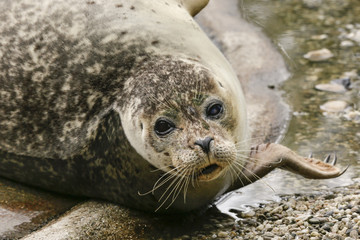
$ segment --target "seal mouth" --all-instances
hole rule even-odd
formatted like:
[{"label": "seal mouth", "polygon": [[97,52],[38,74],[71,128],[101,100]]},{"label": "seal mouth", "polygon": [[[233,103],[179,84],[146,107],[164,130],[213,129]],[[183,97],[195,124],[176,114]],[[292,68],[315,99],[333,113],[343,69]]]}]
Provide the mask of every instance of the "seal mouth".
[{"label": "seal mouth", "polygon": [[217,177],[221,171],[222,169],[222,167],[217,164],[212,164],[208,165],[199,170],[199,171],[196,175],[199,180],[202,181],[208,181],[213,179]]}]

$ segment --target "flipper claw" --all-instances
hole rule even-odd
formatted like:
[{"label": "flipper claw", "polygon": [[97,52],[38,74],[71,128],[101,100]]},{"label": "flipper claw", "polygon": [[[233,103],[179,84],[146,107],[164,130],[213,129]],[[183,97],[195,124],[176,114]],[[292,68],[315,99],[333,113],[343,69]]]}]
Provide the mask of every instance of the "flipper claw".
[{"label": "flipper claw", "polygon": [[337,158],[336,154],[334,154],[334,158],[331,164],[334,165],[337,163]]},{"label": "flipper claw", "polygon": [[324,161],[325,163],[329,163],[331,155],[330,153],[329,156],[328,154]]},{"label": "flipper claw", "polygon": [[309,158],[313,158],[313,153],[311,151],[308,157]]},{"label": "flipper claw", "polygon": [[347,167],[339,173],[339,177],[340,176],[346,172],[350,165],[347,165]]},{"label": "flipper claw", "polygon": [[330,154],[325,158],[324,162],[333,166],[337,163],[337,157],[335,153],[334,156],[334,157],[332,161],[331,161],[330,157],[331,159],[331,154]]}]

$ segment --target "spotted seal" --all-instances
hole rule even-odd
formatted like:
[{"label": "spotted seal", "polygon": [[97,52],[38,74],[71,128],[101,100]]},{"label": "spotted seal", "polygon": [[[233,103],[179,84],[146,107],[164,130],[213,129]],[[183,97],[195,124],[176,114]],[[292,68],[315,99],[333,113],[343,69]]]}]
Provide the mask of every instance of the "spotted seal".
[{"label": "spotted seal", "polygon": [[85,1],[65,0],[59,1],[1,0],[0,5],[1,32],[0,65],[0,176],[42,188],[69,194],[104,199],[131,207],[151,211],[189,211],[204,206],[223,193],[246,185],[265,175],[277,166],[311,178],[327,178],[339,176],[342,172],[332,165],[312,158],[300,157],[285,147],[277,144],[264,144],[250,149],[248,142],[245,102],[239,81],[227,61],[194,21],[192,17],[206,5],[207,1],[175,0],[143,1],[107,0]]}]

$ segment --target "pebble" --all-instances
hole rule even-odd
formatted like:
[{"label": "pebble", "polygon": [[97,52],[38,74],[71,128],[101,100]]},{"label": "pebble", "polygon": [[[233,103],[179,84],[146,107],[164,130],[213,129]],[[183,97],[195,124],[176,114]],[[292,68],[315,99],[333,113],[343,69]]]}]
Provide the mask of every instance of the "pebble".
[{"label": "pebble", "polygon": [[306,80],[309,81],[315,82],[316,81],[320,78],[319,77],[315,75],[309,75],[311,76],[306,76]]},{"label": "pebble", "polygon": [[269,232],[265,232],[263,236],[265,239],[274,237],[275,235],[273,233]]},{"label": "pebble", "polygon": [[313,9],[313,8],[317,8],[322,4],[322,0],[303,0],[304,5],[308,8]]},{"label": "pebble", "polygon": [[348,90],[351,89],[351,78],[349,77],[342,77],[344,78],[335,79],[331,81],[331,84],[337,84],[342,86],[346,89]]},{"label": "pebble", "polygon": [[346,35],[347,38],[356,42],[360,43],[360,29],[353,29],[350,33]]},{"label": "pebble", "polygon": [[224,238],[228,237],[228,233],[223,231],[221,231],[216,235],[220,238]]},{"label": "pebble", "polygon": [[299,202],[296,206],[296,210],[302,211],[306,211],[308,209],[306,205],[304,204],[299,204]]},{"label": "pebble", "polygon": [[303,56],[304,58],[309,60],[315,62],[325,61],[333,57],[334,56],[332,52],[329,49],[323,48],[319,50],[317,50],[311,51],[307,53]]},{"label": "pebble", "polygon": [[355,46],[355,43],[349,40],[343,40],[345,41],[341,41],[340,46],[342,48],[349,48]]},{"label": "pebble", "polygon": [[358,231],[356,230],[352,230],[349,235],[351,238],[358,239],[359,237]]},{"label": "pebble", "polygon": [[343,73],[341,77],[344,78],[357,78],[359,77],[357,73],[358,71],[357,69],[353,69],[353,70],[346,72]]},{"label": "pebble", "polygon": [[342,93],[346,92],[346,90],[344,86],[339,84],[335,84],[329,83],[331,84],[317,84],[315,87],[315,89],[322,91],[325,91],[338,93]]},{"label": "pebble", "polygon": [[249,211],[244,212],[240,215],[242,215],[242,217],[247,218],[247,217],[251,217],[255,216],[255,212],[253,210],[249,210]]},{"label": "pebble", "polygon": [[340,100],[337,100],[333,101],[329,101],[322,105],[320,107],[321,110],[332,113],[336,113],[343,112],[347,106],[348,104],[344,101]]},{"label": "pebble", "polygon": [[319,223],[324,222],[322,220],[316,217],[312,217],[314,218],[311,218],[307,221],[311,224],[321,224]]},{"label": "pebble", "polygon": [[323,40],[328,38],[328,35],[326,34],[323,34],[319,35],[315,35],[310,38],[313,40]]},{"label": "pebble", "polygon": [[283,209],[282,206],[280,206],[274,209],[270,212],[271,214],[280,213],[284,210]]},{"label": "pebble", "polygon": [[320,228],[328,232],[332,231],[331,230],[331,229],[330,225],[326,223],[327,224],[325,224]]},{"label": "pebble", "polygon": [[356,111],[356,110],[354,111],[350,111],[346,113],[343,115],[346,120],[352,121],[356,123],[360,123],[360,111]]}]

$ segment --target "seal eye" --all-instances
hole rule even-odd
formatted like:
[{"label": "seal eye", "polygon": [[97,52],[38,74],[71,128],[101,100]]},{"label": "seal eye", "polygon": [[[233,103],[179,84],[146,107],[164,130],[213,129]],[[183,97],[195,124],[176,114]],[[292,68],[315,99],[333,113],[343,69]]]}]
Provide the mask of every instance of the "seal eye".
[{"label": "seal eye", "polygon": [[175,129],[175,125],[170,121],[165,119],[158,119],[155,124],[154,131],[155,129],[155,133],[159,136],[164,136],[168,134],[174,130]]},{"label": "seal eye", "polygon": [[220,103],[214,103],[210,105],[209,105],[206,110],[206,116],[214,119],[218,119],[221,115],[223,112],[223,105]]}]

